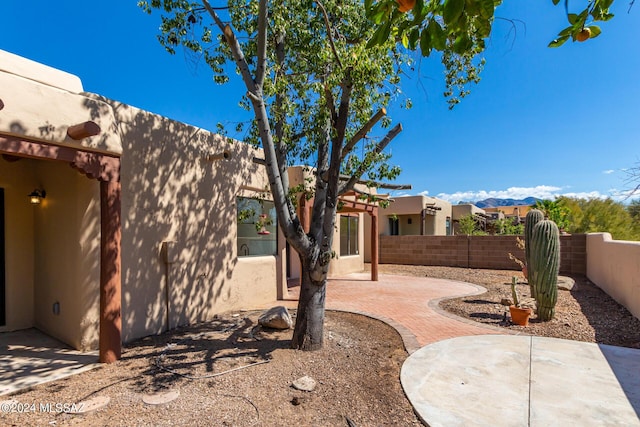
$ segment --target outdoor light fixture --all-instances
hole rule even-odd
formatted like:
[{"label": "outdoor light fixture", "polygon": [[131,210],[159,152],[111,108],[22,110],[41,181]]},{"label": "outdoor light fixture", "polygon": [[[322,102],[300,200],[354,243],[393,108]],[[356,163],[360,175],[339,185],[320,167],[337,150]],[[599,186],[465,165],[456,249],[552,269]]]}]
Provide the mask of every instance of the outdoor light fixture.
[{"label": "outdoor light fixture", "polygon": [[42,189],[36,189],[28,195],[31,204],[40,204],[42,201],[42,199],[46,198],[46,191]]}]

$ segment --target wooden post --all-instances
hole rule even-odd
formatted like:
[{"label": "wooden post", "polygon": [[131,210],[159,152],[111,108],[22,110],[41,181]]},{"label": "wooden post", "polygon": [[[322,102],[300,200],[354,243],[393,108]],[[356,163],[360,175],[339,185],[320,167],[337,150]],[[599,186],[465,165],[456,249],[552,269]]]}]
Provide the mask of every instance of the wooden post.
[{"label": "wooden post", "polygon": [[100,313],[99,336],[99,359],[101,363],[112,363],[121,358],[121,185],[119,181],[100,181],[101,217],[101,257],[100,280]]},{"label": "wooden post", "polygon": [[377,206],[371,214],[371,281],[378,281],[378,269],[379,247],[378,224],[378,211]]}]

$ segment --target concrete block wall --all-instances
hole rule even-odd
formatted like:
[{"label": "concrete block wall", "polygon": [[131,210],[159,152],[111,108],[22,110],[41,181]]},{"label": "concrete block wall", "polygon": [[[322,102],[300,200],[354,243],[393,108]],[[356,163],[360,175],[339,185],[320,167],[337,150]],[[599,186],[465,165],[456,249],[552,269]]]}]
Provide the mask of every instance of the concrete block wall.
[{"label": "concrete block wall", "polygon": [[[513,261],[508,258],[509,253],[524,261],[524,251],[517,247],[515,236],[380,236],[380,263],[393,264],[443,266],[471,268],[502,269],[519,270],[519,266]],[[582,234],[561,236],[561,263],[560,272],[566,274],[579,274],[584,275],[586,271],[586,235]]]}]

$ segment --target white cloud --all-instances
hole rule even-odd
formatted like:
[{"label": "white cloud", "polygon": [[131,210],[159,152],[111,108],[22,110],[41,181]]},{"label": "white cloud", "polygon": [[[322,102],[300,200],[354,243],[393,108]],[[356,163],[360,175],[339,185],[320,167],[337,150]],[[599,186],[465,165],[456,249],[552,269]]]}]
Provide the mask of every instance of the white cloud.
[{"label": "white cloud", "polygon": [[609,169],[611,170],[606,170],[601,173],[605,174],[611,174],[615,172],[615,170]]},{"label": "white cloud", "polygon": [[443,199],[455,204],[461,201],[477,201],[489,198],[499,198],[504,199],[506,198],[521,199],[528,197],[535,197],[543,199],[553,199],[561,189],[561,187],[541,185],[534,187],[511,187],[505,190],[486,190],[470,191],[456,192],[452,194],[440,193],[435,197]]},{"label": "white cloud", "polygon": [[[555,199],[556,197],[563,196],[588,199],[593,198],[598,198],[603,199],[610,197],[616,200],[622,200],[628,193],[615,189],[611,189],[605,194],[598,191],[580,192],[567,191],[570,187],[562,187],[543,185],[532,187],[513,187],[503,190],[473,190],[457,192],[451,194],[445,193],[439,193],[435,197],[446,200],[453,204],[461,202],[473,202],[483,200],[488,198],[511,199],[523,199],[529,197],[534,197],[542,199]],[[419,194],[425,194],[429,192],[423,192]]]}]

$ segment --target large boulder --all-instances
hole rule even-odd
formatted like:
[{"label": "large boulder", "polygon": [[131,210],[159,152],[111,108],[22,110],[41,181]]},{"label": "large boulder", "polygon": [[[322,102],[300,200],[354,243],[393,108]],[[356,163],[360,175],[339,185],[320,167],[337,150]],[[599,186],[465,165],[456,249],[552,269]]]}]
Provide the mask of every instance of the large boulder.
[{"label": "large boulder", "polygon": [[259,324],[264,327],[276,329],[289,329],[293,326],[293,322],[291,317],[286,307],[282,306],[277,306],[271,308],[261,315],[258,320]]}]

